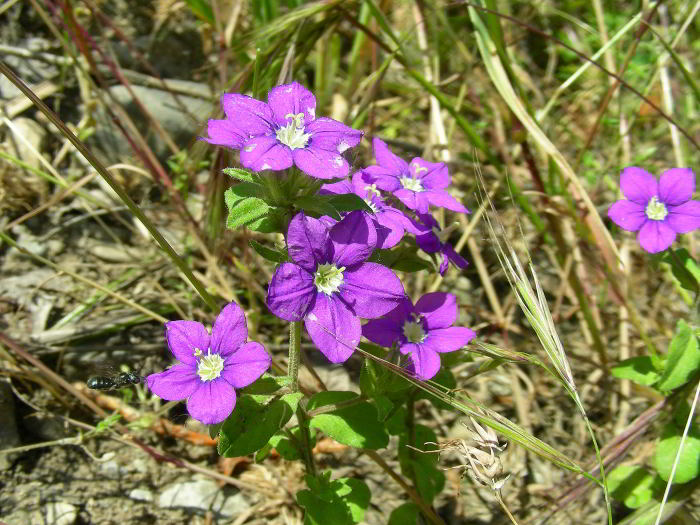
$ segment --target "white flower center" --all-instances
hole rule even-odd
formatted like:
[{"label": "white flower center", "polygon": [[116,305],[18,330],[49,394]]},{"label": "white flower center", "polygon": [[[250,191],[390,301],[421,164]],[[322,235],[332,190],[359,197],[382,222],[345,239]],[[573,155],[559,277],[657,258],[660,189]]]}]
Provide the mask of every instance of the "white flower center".
[{"label": "white flower center", "polygon": [[368,199],[364,199],[366,203],[369,207],[375,214],[379,212],[379,209],[377,205],[373,202],[372,202],[371,198],[366,198]]},{"label": "white flower center", "polygon": [[412,343],[421,343],[426,339],[426,335],[421,323],[416,320],[414,321],[406,321],[403,326],[403,333],[407,340]]},{"label": "white flower center", "polygon": [[656,196],[653,196],[649,201],[646,208],[645,212],[648,218],[652,220],[663,221],[668,214],[668,211],[664,203],[660,202]]},{"label": "white flower center", "polygon": [[303,126],[304,115],[302,112],[297,114],[287,114],[284,119],[291,119],[291,121],[285,126],[279,128],[276,132],[276,137],[278,141],[287,146],[292,150],[305,148],[311,135],[310,133],[304,133],[304,124]]},{"label": "white flower center", "polygon": [[370,198],[375,195],[380,196],[381,194],[379,190],[376,185],[377,184],[370,184],[372,185],[367,185],[363,188],[367,193],[367,197]]},{"label": "white flower center", "polygon": [[424,189],[420,180],[418,179],[406,176],[400,178],[400,181],[403,187],[404,188],[416,192],[422,192]]},{"label": "white flower center", "polygon": [[314,283],[318,291],[330,296],[333,293],[338,291],[344,280],[343,273],[345,267],[338,268],[333,264],[322,264],[317,267],[317,270],[314,276]]},{"label": "white flower center", "polygon": [[212,354],[209,348],[207,351],[207,355],[202,356],[201,350],[195,348],[195,356],[200,357],[197,367],[197,373],[202,381],[211,381],[219,377],[224,367],[224,359],[218,354]]}]

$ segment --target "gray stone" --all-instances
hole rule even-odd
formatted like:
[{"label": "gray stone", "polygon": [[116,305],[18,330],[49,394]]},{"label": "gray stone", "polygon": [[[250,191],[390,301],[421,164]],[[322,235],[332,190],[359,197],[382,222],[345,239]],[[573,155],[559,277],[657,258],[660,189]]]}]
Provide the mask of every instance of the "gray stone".
[{"label": "gray stone", "polygon": [[250,506],[241,493],[226,497],[223,490],[212,479],[198,479],[175,484],[165,488],[158,498],[158,506],[162,508],[175,508],[179,507],[202,511],[211,511],[223,517],[232,517],[246,509]]},{"label": "gray stone", "polygon": [[[189,91],[201,92],[204,98],[181,95],[176,98],[167,91],[132,84],[131,89],[135,96],[178,146],[184,148],[199,136],[205,129],[207,116],[216,109],[216,103],[212,100],[208,86],[192,82],[167,80],[168,84],[174,88],[186,85]],[[163,161],[172,155],[171,150],[149,120],[142,112],[127,88],[122,85],[116,85],[109,89],[111,95],[127,112],[158,158]],[[109,162],[116,162],[133,156],[134,152],[120,131],[111,123],[111,119],[100,108],[95,113],[95,118],[98,123],[95,132],[90,141],[99,149]]]},{"label": "gray stone", "polygon": [[129,493],[129,498],[134,500],[141,501],[151,502],[154,500],[154,496],[152,492],[147,489],[138,488],[132,489]]},{"label": "gray stone", "polygon": [[[58,73],[58,67],[41,60],[15,56],[7,54],[2,58],[24,82],[31,85],[55,77]],[[22,49],[26,49],[33,52],[42,52],[47,51],[50,47],[49,41],[38,37],[31,37],[16,43],[15,47]],[[5,75],[0,75],[0,98],[5,99],[10,99],[22,94],[13,83],[9,81]]]},{"label": "gray stone", "polygon": [[52,502],[45,505],[46,525],[72,525],[76,521],[78,513],[78,508],[71,504],[64,502]]},{"label": "gray stone", "polygon": [[34,168],[41,168],[41,162],[36,153],[41,153],[42,147],[46,136],[46,132],[42,126],[32,119],[24,117],[17,117],[11,121],[12,125],[5,141],[5,150],[9,152],[27,164]]}]

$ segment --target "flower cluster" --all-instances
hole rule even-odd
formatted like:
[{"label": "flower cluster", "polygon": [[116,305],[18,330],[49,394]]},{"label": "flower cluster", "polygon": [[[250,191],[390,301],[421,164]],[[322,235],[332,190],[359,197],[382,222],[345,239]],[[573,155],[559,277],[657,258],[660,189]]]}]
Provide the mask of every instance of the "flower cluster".
[{"label": "flower cluster", "polygon": [[236,388],[242,388],[254,382],[270,367],[271,359],[260,343],[247,341],[247,323],[241,308],[232,302],[222,309],[215,322],[210,335],[201,323],[186,320],[172,321],[165,324],[165,337],[170,350],[179,363],[162,372],[147,376],[146,381],[149,388],[161,398],[172,401],[187,399],[187,410],[192,417],[206,424],[214,424],[224,421],[232,412],[236,403]]},{"label": "flower cluster", "polygon": [[695,176],[691,169],[683,168],[669,169],[662,174],[659,180],[640,167],[629,167],[622,170],[620,178],[620,188],[627,199],[618,200],[609,208],[608,215],[618,226],[627,231],[638,231],[637,239],[643,249],[650,253],[658,253],[670,247],[679,233],[688,233],[700,227],[700,202],[691,199],[695,190]]}]

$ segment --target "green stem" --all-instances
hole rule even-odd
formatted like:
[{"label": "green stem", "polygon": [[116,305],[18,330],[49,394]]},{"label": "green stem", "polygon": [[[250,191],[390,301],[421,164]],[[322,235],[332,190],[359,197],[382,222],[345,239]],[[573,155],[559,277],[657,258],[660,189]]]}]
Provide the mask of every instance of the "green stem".
[{"label": "green stem", "polygon": [[310,420],[305,410],[300,404],[297,409],[296,413],[300,431],[301,443],[301,448],[307,473],[315,477],[316,472],[311,445],[311,439],[309,425]]},{"label": "green stem", "polygon": [[301,354],[301,321],[300,321],[290,323],[289,338],[288,374],[291,382],[290,389],[294,392],[299,392],[298,376]]}]

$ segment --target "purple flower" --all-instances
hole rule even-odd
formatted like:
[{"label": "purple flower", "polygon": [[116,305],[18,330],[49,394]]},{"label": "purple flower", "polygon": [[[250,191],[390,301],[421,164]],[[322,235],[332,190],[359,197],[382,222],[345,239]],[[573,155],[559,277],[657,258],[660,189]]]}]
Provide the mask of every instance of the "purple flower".
[{"label": "purple flower", "polygon": [[238,305],[231,303],[222,309],[215,322],[210,336],[205,327],[198,322],[183,320],[167,322],[165,326],[165,335],[169,348],[179,362],[165,371],[147,376],[147,385],[157,396],[170,401],[187,399],[187,410],[191,416],[205,424],[214,424],[224,421],[233,411],[236,401],[235,388],[242,388],[254,382],[269,368],[271,359],[260,343],[246,342],[248,330],[244,313]]},{"label": "purple flower", "polygon": [[638,167],[628,167],[621,171],[620,182],[621,190],[628,200],[618,200],[608,209],[608,216],[621,228],[628,231],[639,231],[637,238],[643,249],[650,253],[656,253],[667,249],[674,241],[678,233],[688,233],[700,227],[700,202],[691,200],[695,187],[695,176],[690,168],[676,168],[665,171],[658,182],[653,175]]},{"label": "purple flower", "polygon": [[299,213],[290,221],[287,237],[288,254],[294,262],[282,263],[275,272],[268,288],[267,305],[276,316],[289,321],[304,320],[306,329],[314,343],[332,363],[347,361],[361,337],[360,317],[369,319],[381,316],[395,307],[405,296],[401,282],[391,270],[379,264],[366,262],[374,249],[377,237],[374,225],[367,215],[359,211],[353,211],[329,229],[321,221]]},{"label": "purple flower", "polygon": [[391,152],[387,145],[381,140],[376,137],[373,141],[374,154],[378,165],[368,167],[363,170],[376,185],[380,189],[391,192],[407,207],[420,213],[428,213],[430,205],[446,208],[460,213],[469,213],[469,210],[460,203],[445,190],[450,185],[450,177],[447,166],[443,163],[431,163],[419,158],[414,158],[409,164]]},{"label": "purple flower", "polygon": [[378,239],[376,247],[380,249],[388,249],[397,245],[403,237],[406,229],[411,230],[411,220],[400,211],[386,204],[381,197],[376,185],[371,182],[368,175],[361,171],[355,173],[352,178],[352,182],[346,180],[331,184],[325,184],[318,193],[346,194],[353,193],[363,198],[368,205],[375,213],[369,217],[374,221]]},{"label": "purple flower", "polygon": [[392,311],[382,318],[370,321],[363,326],[362,335],[371,341],[387,348],[398,342],[399,351],[403,354],[409,354],[412,370],[420,380],[428,380],[436,375],[440,367],[440,359],[438,354],[458,350],[476,336],[475,332],[469,328],[452,326],[458,315],[456,297],[448,293],[436,292],[423,295],[414,306],[410,299],[406,298]]},{"label": "purple flower", "polygon": [[420,220],[411,222],[413,227],[409,231],[415,234],[417,245],[426,253],[442,253],[442,260],[439,267],[439,274],[444,275],[448,267],[449,262],[459,269],[463,269],[468,266],[468,262],[458,253],[454,249],[451,244],[442,241],[441,238],[446,236],[447,231],[440,231],[438,222],[429,214],[417,214]]},{"label": "purple flower", "polygon": [[207,142],[240,150],[240,161],[243,166],[255,171],[270,170],[283,170],[294,165],[312,177],[327,179],[343,177],[349,173],[349,165],[341,154],[346,150],[357,145],[364,134],[328,117],[315,118],[316,101],[313,94],[297,82],[272,88],[269,92],[267,104],[245,95],[237,94],[226,94],[221,97],[221,105],[227,119],[208,121],[208,138],[204,138]]}]

